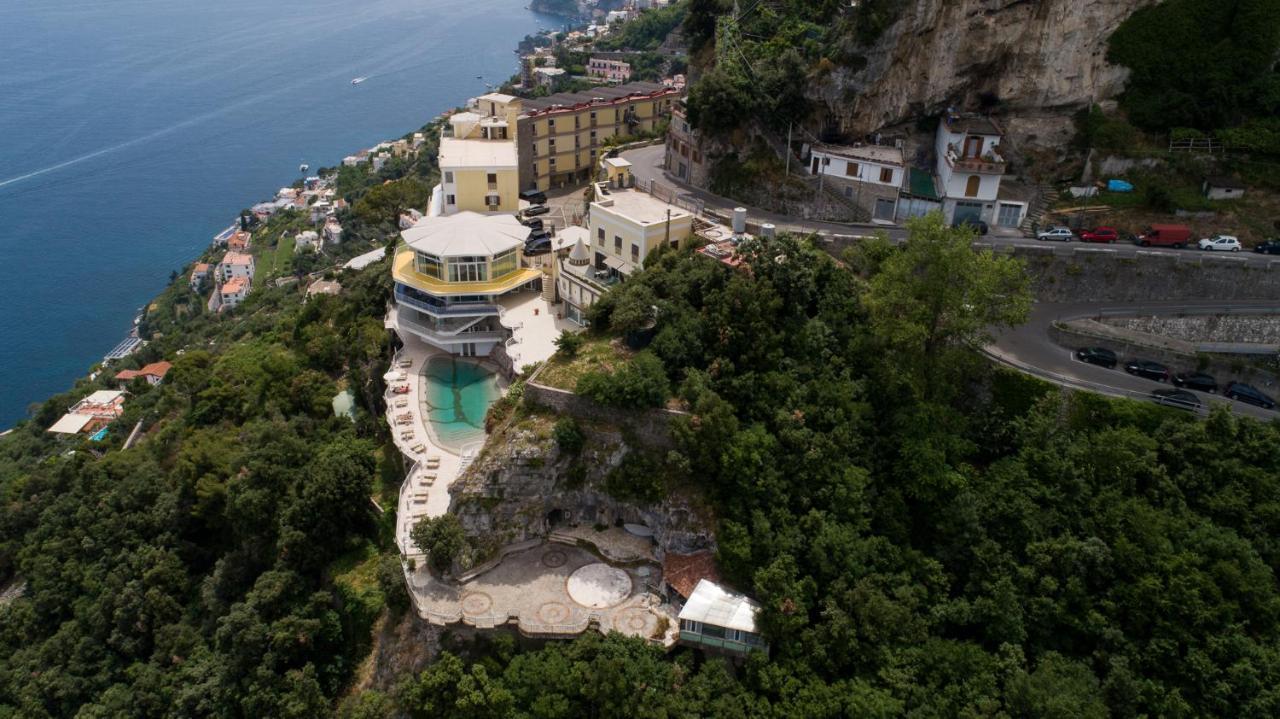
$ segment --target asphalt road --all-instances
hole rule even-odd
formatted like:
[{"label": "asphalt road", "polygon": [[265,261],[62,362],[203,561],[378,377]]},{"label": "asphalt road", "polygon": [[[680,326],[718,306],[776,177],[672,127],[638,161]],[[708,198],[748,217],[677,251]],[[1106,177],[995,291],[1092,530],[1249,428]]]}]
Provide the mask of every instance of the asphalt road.
[{"label": "asphalt road", "polygon": [[[1227,314],[1235,310],[1271,309],[1280,315],[1280,302],[1193,302],[1154,302],[1137,304],[1091,303],[1070,304],[1038,303],[1033,307],[1029,321],[1022,326],[999,333],[986,350],[991,357],[1027,373],[1063,386],[1092,391],[1113,396],[1146,399],[1151,391],[1172,385],[1130,375],[1122,370],[1123,363],[1134,357],[1120,357],[1120,366],[1111,370],[1074,359],[1074,348],[1060,347],[1049,338],[1048,328],[1054,321],[1086,318],[1121,311],[1133,315],[1190,314]],[[1226,404],[1239,414],[1262,419],[1275,419],[1280,414],[1216,395],[1196,392],[1203,405]],[[1258,387],[1264,392],[1274,397],[1280,394],[1278,387]],[[1219,383],[1224,385],[1232,378],[1219,376]]]},{"label": "asphalt road", "polygon": [[[632,163],[632,172],[640,182],[656,182],[674,190],[683,197],[698,201],[706,208],[729,214],[739,203],[687,184],[669,175],[663,168],[665,149],[664,145],[653,145],[625,152],[620,155]],[[898,225],[822,222],[804,220],[747,206],[749,221],[774,224],[780,231],[787,231],[852,236],[870,236],[882,231],[893,241],[906,240],[906,230]],[[992,228],[992,232],[981,238],[981,243],[999,246],[1027,246],[1038,247],[1068,245],[1089,247],[1100,251],[1113,252],[1118,255],[1138,257],[1165,254],[1198,256],[1205,253],[1195,249],[1145,248],[1129,243],[1105,245],[1088,243],[1040,241],[1005,228]],[[1245,252],[1216,254],[1229,255],[1237,261],[1264,264],[1274,261],[1280,262],[1280,257]]]}]

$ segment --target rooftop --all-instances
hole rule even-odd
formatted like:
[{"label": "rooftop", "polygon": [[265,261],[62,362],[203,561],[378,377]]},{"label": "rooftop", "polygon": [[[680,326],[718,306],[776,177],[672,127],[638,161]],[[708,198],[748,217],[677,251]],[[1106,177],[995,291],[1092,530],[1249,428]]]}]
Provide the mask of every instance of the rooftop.
[{"label": "rooftop", "polygon": [[1004,134],[998,124],[991,118],[984,116],[957,116],[947,116],[946,123],[953,132],[974,135],[1000,136]]},{"label": "rooftop", "polygon": [[236,294],[247,290],[247,278],[240,276],[236,276],[228,280],[221,286],[220,291],[223,295],[232,294]]},{"label": "rooftop", "polygon": [[479,100],[505,104],[520,99],[515,96],[501,93],[488,93],[475,99]]},{"label": "rooftop", "polygon": [[550,109],[554,106],[572,107],[577,105],[600,104],[607,104],[634,95],[644,96],[660,92],[675,92],[671,89],[659,83],[643,82],[632,82],[610,87],[602,86],[593,88],[589,91],[556,93],[545,97],[526,100],[523,108],[529,112],[537,112]]},{"label": "rooftop", "polygon": [[1234,178],[1227,176],[1217,175],[1219,176],[1210,176],[1206,178],[1207,185],[1214,187],[1237,189],[1245,189],[1245,184]]},{"label": "rooftop", "polygon": [[82,431],[89,423],[95,419],[92,415],[69,413],[63,416],[47,429],[48,432],[64,434],[76,434]]},{"label": "rooftop", "polygon": [[668,210],[672,221],[692,216],[689,212],[679,207],[663,202],[644,192],[633,189],[601,189],[608,186],[601,182],[597,187],[597,199],[592,204],[592,209],[600,208],[607,212],[617,214],[643,225],[668,221]]},{"label": "rooftop", "polygon": [[716,581],[720,579],[712,551],[708,550],[689,554],[667,553],[663,561],[663,578],[680,596],[688,598],[700,580],[705,579]]},{"label": "rooftop", "polygon": [[441,137],[439,149],[439,167],[516,168],[518,165],[516,143],[512,140],[461,139],[448,137]]},{"label": "rooftop", "polygon": [[833,145],[821,144],[814,147],[814,151],[846,158],[898,165],[903,163],[902,150],[896,147],[881,145]]},{"label": "rooftop", "polygon": [[331,280],[325,280],[321,279],[314,282],[308,286],[306,292],[307,296],[311,296],[321,294],[335,295],[339,294],[342,288],[339,282]]},{"label": "rooftop", "polygon": [[130,380],[138,377],[151,375],[162,379],[172,367],[171,363],[164,361],[147,364],[138,370],[122,370],[115,375],[115,380]]},{"label": "rooftop", "polygon": [[529,234],[529,228],[523,225],[512,215],[486,215],[469,211],[465,211],[445,216],[427,216],[422,218],[411,228],[402,232],[401,236],[409,246],[416,250],[442,257],[478,256],[494,256],[523,245]]},{"label": "rooftop", "polygon": [[253,259],[252,255],[245,253],[233,251],[228,251],[222,260],[220,264],[229,265],[248,265],[253,264]]},{"label": "rooftop", "polygon": [[111,405],[119,400],[122,401],[125,393],[119,390],[97,390],[79,401],[73,408],[91,405],[102,406]]},{"label": "rooftop", "polygon": [[559,231],[556,235],[552,237],[552,251],[558,251],[572,248],[576,242],[580,239],[586,244],[590,244],[590,232],[587,228],[579,226],[570,226]]},{"label": "rooftop", "polygon": [[724,628],[756,633],[755,615],[760,609],[759,604],[743,595],[727,590],[709,579],[700,579],[677,617],[681,620],[689,620]]}]

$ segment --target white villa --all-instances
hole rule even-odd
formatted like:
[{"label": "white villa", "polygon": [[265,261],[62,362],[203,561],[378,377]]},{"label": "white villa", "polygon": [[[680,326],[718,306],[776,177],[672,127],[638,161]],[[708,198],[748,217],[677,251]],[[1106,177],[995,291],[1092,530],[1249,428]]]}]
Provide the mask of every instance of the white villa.
[{"label": "white villa", "polygon": [[843,193],[845,197],[864,207],[875,220],[892,221],[896,215],[899,192],[906,178],[907,170],[901,149],[895,146],[879,145],[823,145],[813,146],[810,157],[811,171],[814,175],[823,175],[824,180]]},{"label": "white villa", "polygon": [[754,648],[767,652],[767,645],[759,634],[755,620],[761,605],[748,597],[726,589],[708,579],[701,579],[679,612],[680,643],[742,657]]}]

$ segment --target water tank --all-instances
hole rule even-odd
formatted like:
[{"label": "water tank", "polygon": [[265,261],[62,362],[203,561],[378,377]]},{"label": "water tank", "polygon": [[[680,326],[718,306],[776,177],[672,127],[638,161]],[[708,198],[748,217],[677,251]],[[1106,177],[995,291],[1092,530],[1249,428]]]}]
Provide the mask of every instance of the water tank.
[{"label": "water tank", "polygon": [[776,229],[774,224],[769,223],[761,224],[761,235],[765,238],[772,238],[776,236]]},{"label": "water tank", "polygon": [[740,207],[736,207],[733,212],[732,225],[733,232],[736,234],[741,234],[746,232],[746,228],[747,212],[746,208]]}]

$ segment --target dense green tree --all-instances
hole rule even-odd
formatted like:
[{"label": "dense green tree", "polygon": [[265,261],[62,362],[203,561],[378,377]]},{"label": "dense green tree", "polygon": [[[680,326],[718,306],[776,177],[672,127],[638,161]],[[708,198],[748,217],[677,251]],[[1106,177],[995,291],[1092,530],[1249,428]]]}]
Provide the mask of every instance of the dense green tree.
[{"label": "dense green tree", "polygon": [[452,514],[445,514],[438,517],[424,517],[415,524],[411,530],[411,541],[422,551],[428,553],[428,561],[433,568],[441,572],[447,571],[454,561],[467,546],[466,536],[456,515]]}]

